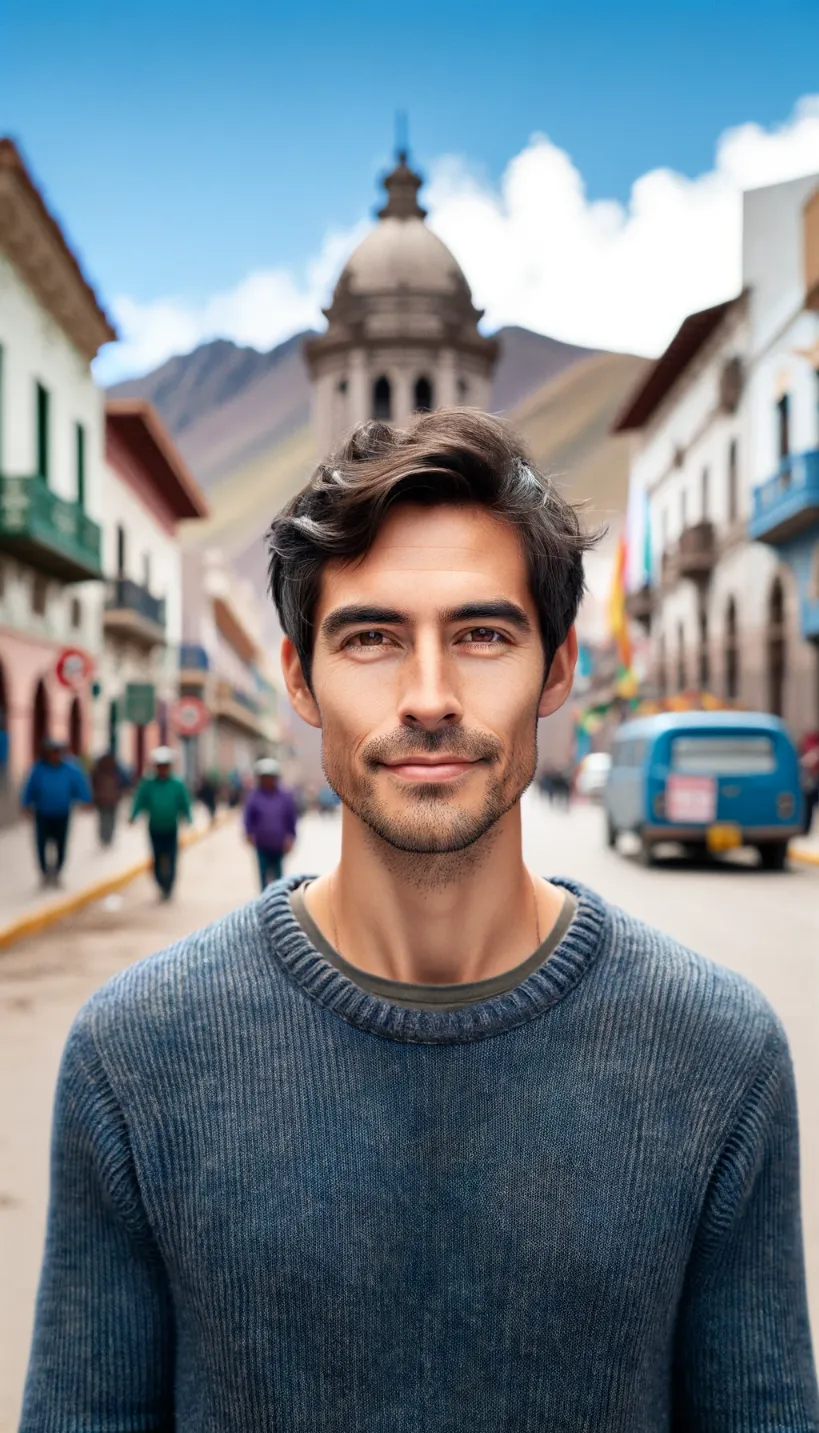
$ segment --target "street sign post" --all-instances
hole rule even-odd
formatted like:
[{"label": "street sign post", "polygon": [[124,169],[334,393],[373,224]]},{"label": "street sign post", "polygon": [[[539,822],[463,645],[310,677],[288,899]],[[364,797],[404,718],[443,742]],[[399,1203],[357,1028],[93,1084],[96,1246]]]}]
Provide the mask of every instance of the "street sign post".
[{"label": "street sign post", "polygon": [[64,649],[59,655],[56,665],[56,675],[59,683],[76,691],[87,685],[94,671],[94,663],[90,655],[81,649],[69,647]]},{"label": "street sign post", "polygon": [[156,706],[155,691],[153,684],[143,683],[128,683],[125,688],[124,699],[124,719],[133,723],[138,726],[145,726],[154,719]]},{"label": "street sign post", "polygon": [[210,714],[206,705],[202,699],[196,696],[182,696],[171,706],[170,717],[171,724],[178,737],[192,737],[201,733],[210,723]]}]

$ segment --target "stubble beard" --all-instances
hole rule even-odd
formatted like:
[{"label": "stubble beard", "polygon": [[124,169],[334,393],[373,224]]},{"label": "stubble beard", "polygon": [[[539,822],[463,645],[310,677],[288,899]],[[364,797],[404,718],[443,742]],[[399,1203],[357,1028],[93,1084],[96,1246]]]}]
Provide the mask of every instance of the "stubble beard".
[{"label": "stubble beard", "polygon": [[[515,746],[513,760],[504,766],[502,744],[493,738],[460,732],[405,732],[369,743],[362,753],[360,773],[342,758],[344,743],[324,740],[321,763],[327,780],[342,802],[363,824],[379,858],[389,870],[413,886],[428,889],[446,887],[486,860],[492,849],[500,820],[515,806],[534,778],[537,760],[537,721],[526,739]],[[485,762],[490,773],[480,811],[472,812],[458,806],[458,793],[448,783],[407,785],[403,797],[396,793],[396,803],[401,809],[394,811],[379,797],[377,782],[386,778],[377,774],[382,763],[420,754],[440,753]]]}]

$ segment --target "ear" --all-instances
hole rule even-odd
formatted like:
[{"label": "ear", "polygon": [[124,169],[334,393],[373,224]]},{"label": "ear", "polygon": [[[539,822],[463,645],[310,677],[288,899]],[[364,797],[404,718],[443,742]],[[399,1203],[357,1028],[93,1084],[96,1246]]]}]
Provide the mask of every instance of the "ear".
[{"label": "ear", "polygon": [[563,643],[558,649],[553,659],[549,673],[543,688],[538,709],[538,717],[546,717],[558,710],[565,703],[572,689],[574,673],[578,657],[578,644],[575,628],[572,627]]},{"label": "ear", "polygon": [[289,698],[294,711],[308,724],[316,728],[321,728],[321,721],[319,709],[304,677],[301,662],[295,647],[289,638],[284,637],[281,650],[281,666]]}]

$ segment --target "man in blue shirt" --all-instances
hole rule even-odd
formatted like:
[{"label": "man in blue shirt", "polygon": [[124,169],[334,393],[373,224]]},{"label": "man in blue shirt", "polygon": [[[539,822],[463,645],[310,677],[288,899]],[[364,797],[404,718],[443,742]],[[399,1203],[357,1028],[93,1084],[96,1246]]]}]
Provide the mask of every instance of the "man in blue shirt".
[{"label": "man in blue shirt", "polygon": [[[77,765],[66,758],[64,744],[48,737],[43,744],[41,757],[33,766],[26,780],[21,799],[24,810],[34,817],[37,856],[44,886],[58,886],[65,857],[72,808],[76,804],[91,804],[92,794],[85,775]],[[49,861],[49,849],[54,846],[54,862]]]}]

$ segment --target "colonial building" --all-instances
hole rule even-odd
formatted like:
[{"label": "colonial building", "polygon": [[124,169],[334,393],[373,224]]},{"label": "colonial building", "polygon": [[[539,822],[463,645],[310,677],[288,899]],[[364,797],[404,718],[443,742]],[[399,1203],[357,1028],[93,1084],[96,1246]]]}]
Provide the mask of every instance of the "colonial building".
[{"label": "colonial building", "polygon": [[92,378],[90,364],[100,347],[117,336],[11,139],[0,142],[0,782],[3,819],[8,819],[17,785],[47,732],[68,739],[75,753],[88,749],[91,731],[91,694],[88,686],[76,693],[57,679],[60,651],[75,646],[95,661],[101,649],[103,586],[77,586],[102,577],[102,538],[104,418],[102,397]]},{"label": "colonial building", "polygon": [[252,588],[237,577],[217,548],[190,548],[183,556],[183,640],[180,652],[180,695],[199,697],[208,709],[210,722],[203,732],[184,741],[184,771],[190,784],[204,771],[248,775],[256,758],[273,750],[279,738],[273,671],[264,649],[262,613]]},{"label": "colonial building", "polygon": [[646,695],[666,698],[690,689],[705,690],[725,700],[784,716],[797,737],[819,724],[819,688],[811,624],[819,487],[813,493],[810,476],[819,445],[816,370],[819,366],[819,321],[806,305],[803,204],[818,188],[815,177],[746,193],[743,205],[743,291],[737,298],[687,318],[668,347],[631,394],[614,427],[633,436],[629,505],[630,614],[650,631],[652,661]]},{"label": "colonial building", "polygon": [[136,774],[141,774],[150,747],[169,738],[168,709],[178,694],[178,668],[182,629],[182,557],[175,530],[179,521],[206,517],[206,502],[156,412],[145,400],[109,400],[106,406],[106,477],[102,557],[106,582],[103,618],[104,637],[95,705],[95,751],[111,747]]},{"label": "colonial building", "polygon": [[388,200],[378,212],[379,223],[362,241],[345,264],[326,312],[327,330],[306,343],[306,354],[313,384],[313,425],[317,450],[324,454],[342,431],[372,417],[402,423],[415,411],[459,404],[485,408],[490,407],[491,375],[498,351],[497,342],[477,331],[482,313],[474,307],[466,278],[448,248],[425,224],[426,211],[417,203],[422,178],[410,168],[402,151],[395,168],[383,180]]}]

